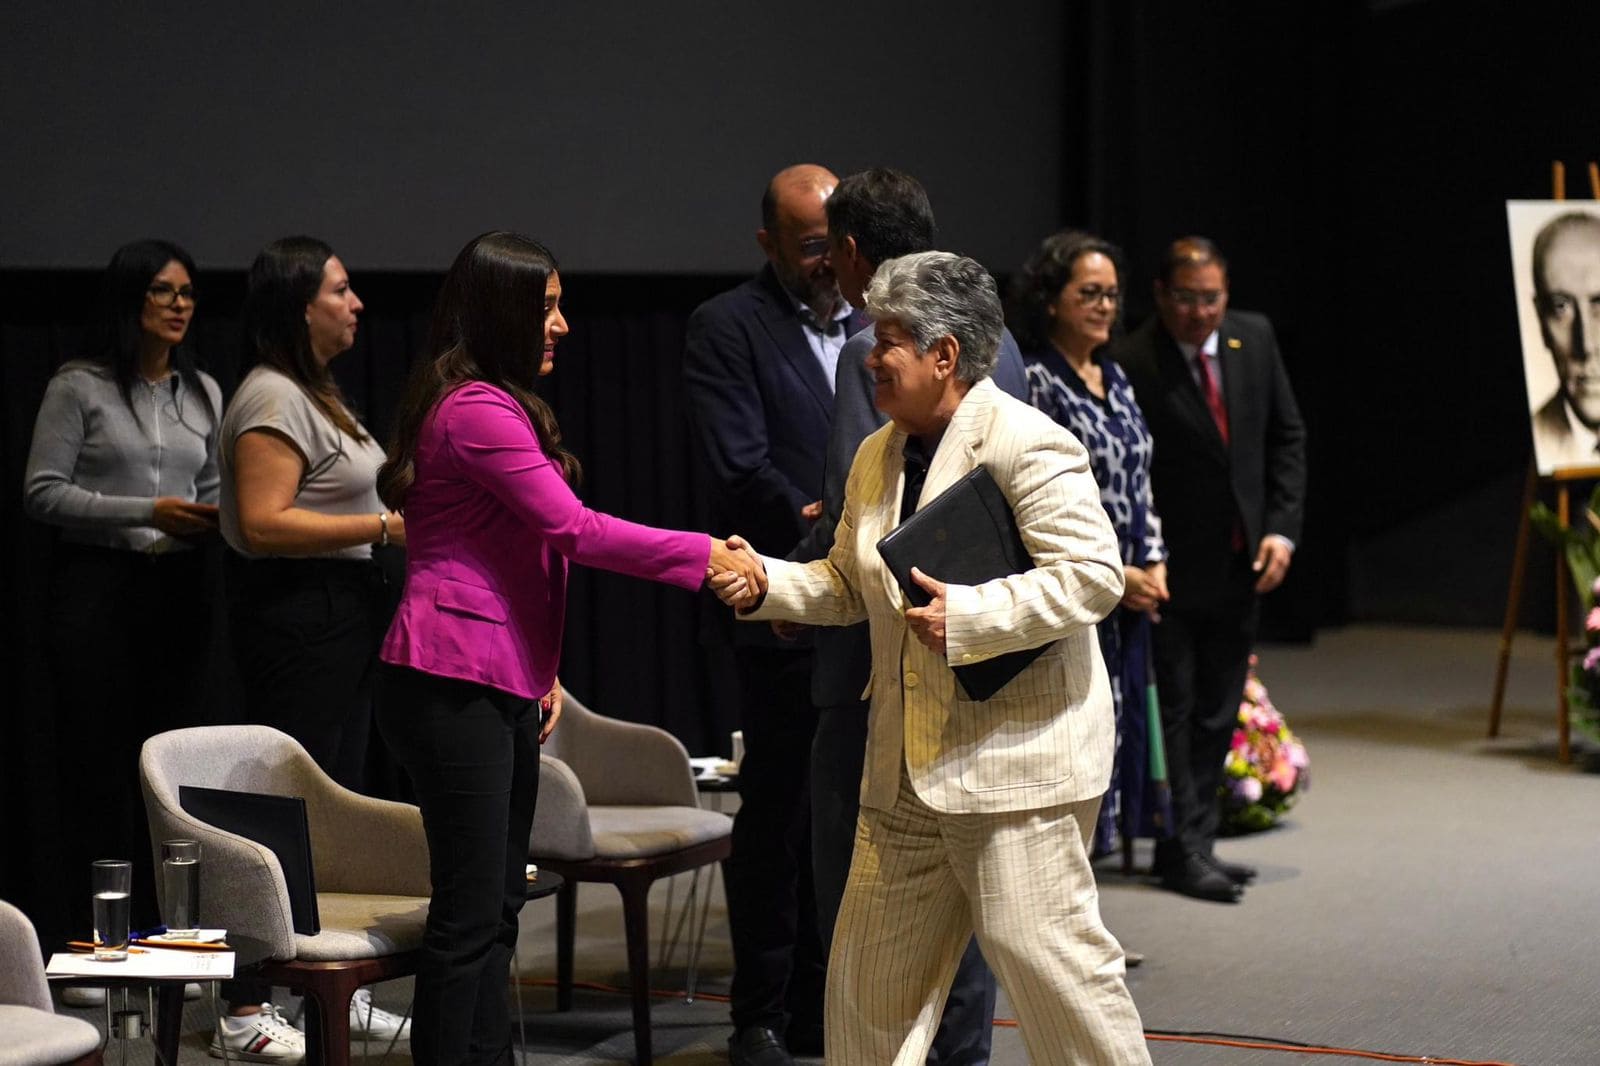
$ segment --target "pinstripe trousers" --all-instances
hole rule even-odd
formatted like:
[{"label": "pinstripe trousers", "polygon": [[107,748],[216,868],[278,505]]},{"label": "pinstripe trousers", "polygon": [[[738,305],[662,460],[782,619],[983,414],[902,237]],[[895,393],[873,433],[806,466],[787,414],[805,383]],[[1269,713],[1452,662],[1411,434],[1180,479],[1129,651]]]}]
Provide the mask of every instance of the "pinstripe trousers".
[{"label": "pinstripe trousers", "polygon": [[944,814],[918,799],[902,766],[898,797],[891,810],[861,808],[853,860],[830,955],[826,999],[826,1041],[830,1066],[919,1066],[925,1061],[960,955],[973,932],[1015,1011],[1030,1061],[1035,1064],[1124,1066],[1150,1063],[1139,1014],[1126,987],[1123,950],[1100,920],[1097,889],[1086,849],[1095,825],[1099,799],[1039,809],[995,814]]}]

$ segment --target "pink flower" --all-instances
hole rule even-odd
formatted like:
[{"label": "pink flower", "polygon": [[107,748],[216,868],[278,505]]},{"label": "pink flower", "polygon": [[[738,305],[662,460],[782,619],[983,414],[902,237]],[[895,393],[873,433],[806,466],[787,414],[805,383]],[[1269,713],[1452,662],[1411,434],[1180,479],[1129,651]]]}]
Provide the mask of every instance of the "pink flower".
[{"label": "pink flower", "polygon": [[1600,634],[1600,607],[1596,607],[1591,609],[1586,619],[1585,626],[1587,632],[1591,634]]},{"label": "pink flower", "polygon": [[1594,672],[1600,665],[1600,645],[1589,649],[1584,658],[1582,667],[1585,672]]},{"label": "pink flower", "polygon": [[1280,758],[1273,766],[1266,779],[1281,792],[1287,794],[1293,790],[1297,775],[1297,771],[1288,758]]},{"label": "pink flower", "polygon": [[1261,782],[1252,777],[1247,777],[1234,780],[1232,788],[1235,797],[1246,803],[1255,803],[1261,800],[1263,792]]},{"label": "pink flower", "polygon": [[1600,577],[1597,577],[1591,588],[1591,595],[1596,599],[1600,599]]},{"label": "pink flower", "polygon": [[1232,737],[1230,746],[1232,751],[1239,752],[1243,752],[1247,751],[1250,745],[1248,736],[1242,732],[1236,731]]},{"label": "pink flower", "polygon": [[1290,762],[1296,769],[1305,769],[1309,764],[1308,755],[1304,746],[1298,742],[1293,742],[1287,745],[1287,755]]}]

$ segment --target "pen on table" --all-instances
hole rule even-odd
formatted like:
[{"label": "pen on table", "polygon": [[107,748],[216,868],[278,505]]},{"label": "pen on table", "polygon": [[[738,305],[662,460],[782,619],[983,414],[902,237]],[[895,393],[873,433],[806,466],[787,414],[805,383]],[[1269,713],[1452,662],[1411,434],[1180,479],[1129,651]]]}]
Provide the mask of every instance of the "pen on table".
[{"label": "pen on table", "polygon": [[[68,947],[75,951],[87,952],[96,950],[103,946],[91,942],[75,941],[68,941]],[[148,953],[145,948],[130,946],[127,950],[131,953]]]}]

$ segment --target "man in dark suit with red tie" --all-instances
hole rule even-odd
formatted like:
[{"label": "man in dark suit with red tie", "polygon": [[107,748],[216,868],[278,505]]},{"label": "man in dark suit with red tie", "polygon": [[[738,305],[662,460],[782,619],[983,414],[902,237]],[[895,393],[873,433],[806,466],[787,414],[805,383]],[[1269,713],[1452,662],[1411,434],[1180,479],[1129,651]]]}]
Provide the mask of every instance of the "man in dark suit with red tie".
[{"label": "man in dark suit with red tie", "polygon": [[1232,735],[1257,627],[1259,597],[1280,585],[1289,568],[1303,519],[1306,468],[1305,429],[1268,318],[1228,308],[1227,264],[1214,242],[1186,236],[1167,247],[1154,288],[1157,315],[1120,341],[1112,353],[1128,375],[1154,440],[1152,487],[1167,544],[1170,599],[1154,632],[1155,664],[1173,805],[1173,836],[1157,844],[1156,867],[1165,887],[1201,899],[1237,901],[1256,870],[1218,859],[1213,852],[1219,817],[1217,793]]}]

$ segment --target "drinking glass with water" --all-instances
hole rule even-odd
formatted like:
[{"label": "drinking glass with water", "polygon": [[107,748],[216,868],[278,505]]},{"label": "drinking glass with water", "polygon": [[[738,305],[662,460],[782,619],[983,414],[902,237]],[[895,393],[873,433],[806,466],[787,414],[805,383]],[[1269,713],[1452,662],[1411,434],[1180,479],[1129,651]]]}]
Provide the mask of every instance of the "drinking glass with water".
[{"label": "drinking glass with water", "polygon": [[200,876],[201,845],[195,840],[177,839],[162,842],[161,885],[160,895],[162,919],[167,928],[167,936],[177,939],[192,938],[199,934]]},{"label": "drinking glass with water", "polygon": [[118,962],[127,958],[130,932],[131,887],[131,863],[127,860],[96,860],[91,866],[91,886],[93,895],[94,959]]}]

